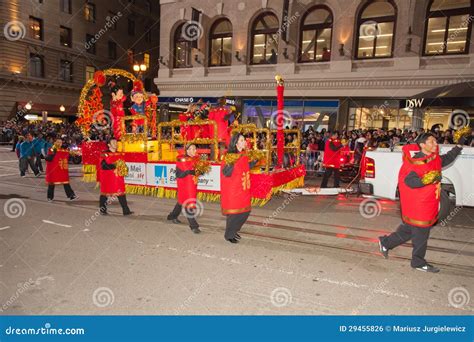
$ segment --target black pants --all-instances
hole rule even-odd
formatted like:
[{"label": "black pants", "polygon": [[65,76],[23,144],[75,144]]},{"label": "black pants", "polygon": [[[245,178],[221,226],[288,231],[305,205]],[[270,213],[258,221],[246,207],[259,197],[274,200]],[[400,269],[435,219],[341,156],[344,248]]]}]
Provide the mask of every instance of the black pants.
[{"label": "black pants", "polygon": [[[70,198],[74,197],[75,195],[75,194],[69,183],[63,185],[67,197]],[[55,184],[49,184],[48,187],[47,194],[47,198],[52,200],[53,199],[54,199]]]},{"label": "black pants", "polygon": [[[106,195],[101,195],[100,198],[99,208],[100,212],[105,213],[107,212],[107,204],[110,204],[115,198],[116,197],[111,197],[108,199]],[[131,212],[129,208],[127,203],[126,196],[124,195],[119,195],[121,196],[117,196],[117,197],[122,208],[123,214],[128,214]]]},{"label": "black pants", "polygon": [[35,165],[33,158],[35,157],[33,157],[27,158],[29,157],[22,157],[24,158],[20,158],[20,175],[23,176],[24,176],[28,168],[28,164],[30,167],[36,176],[39,172]]},{"label": "black pants", "polygon": [[321,185],[321,188],[327,188],[329,178],[330,178],[333,172],[334,172],[334,187],[337,188],[339,187],[340,181],[340,173],[339,168],[337,168],[327,167],[325,171]]},{"label": "black pants", "polygon": [[[185,208],[185,215],[188,221],[190,228],[193,229],[199,228],[199,224],[195,218],[196,214],[196,210],[194,209],[189,208]],[[178,203],[177,202],[174,208],[171,213],[167,216],[167,220],[170,220],[177,219],[180,214],[182,211],[182,205]]]},{"label": "black pants", "polygon": [[250,215],[250,211],[238,214],[231,214],[227,215],[226,223],[225,238],[226,239],[230,239],[235,238],[236,234],[240,231],[243,225],[246,221]]},{"label": "black pants", "polygon": [[421,267],[427,264],[424,258],[426,253],[428,240],[431,228],[431,227],[426,228],[422,228],[409,225],[403,222],[397,229],[397,231],[393,233],[388,236],[384,236],[381,240],[383,246],[388,249],[392,249],[410,240],[411,238],[413,247],[411,265],[413,267]]},{"label": "black pants", "polygon": [[38,170],[42,172],[43,172],[43,166],[41,160],[41,154],[37,154],[35,157],[35,165]]}]

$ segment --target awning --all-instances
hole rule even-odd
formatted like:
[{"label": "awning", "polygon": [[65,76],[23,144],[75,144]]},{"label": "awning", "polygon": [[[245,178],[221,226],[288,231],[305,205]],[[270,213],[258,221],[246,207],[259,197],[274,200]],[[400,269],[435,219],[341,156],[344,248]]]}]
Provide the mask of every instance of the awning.
[{"label": "awning", "polygon": [[474,107],[474,82],[463,82],[444,86],[425,91],[410,98],[400,101],[400,108],[422,108],[438,106],[436,107]]}]

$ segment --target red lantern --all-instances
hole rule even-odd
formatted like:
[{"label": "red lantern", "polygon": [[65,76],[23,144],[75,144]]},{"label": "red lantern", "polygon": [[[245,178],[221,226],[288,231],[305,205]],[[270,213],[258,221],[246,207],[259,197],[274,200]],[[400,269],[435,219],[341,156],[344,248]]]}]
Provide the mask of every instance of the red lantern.
[{"label": "red lantern", "polygon": [[106,79],[106,78],[105,74],[101,71],[96,71],[94,74],[94,81],[97,86],[100,87],[104,85],[105,85]]},{"label": "red lantern", "polygon": [[156,95],[152,94],[153,95],[149,95],[151,96],[149,97],[152,104],[155,105],[156,105],[156,104],[158,101],[158,97]]}]

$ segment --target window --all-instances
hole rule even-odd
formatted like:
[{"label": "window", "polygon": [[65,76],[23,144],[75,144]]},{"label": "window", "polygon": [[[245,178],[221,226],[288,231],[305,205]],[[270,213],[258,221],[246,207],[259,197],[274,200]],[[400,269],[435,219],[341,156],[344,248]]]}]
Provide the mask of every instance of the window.
[{"label": "window", "polygon": [[86,43],[85,45],[87,53],[96,54],[96,47],[95,43],[96,41],[94,36],[89,34],[86,34]]},{"label": "window", "polygon": [[183,28],[184,23],[179,25],[175,31],[174,38],[174,68],[183,68],[192,67],[191,62],[192,42],[183,35]]},{"label": "window", "polygon": [[393,57],[393,45],[394,31],[396,16],[396,10],[391,0],[374,1],[374,0],[367,3],[360,12],[358,18],[357,43],[356,58],[360,59],[381,58]]},{"label": "window", "polygon": [[95,5],[91,3],[87,2],[86,2],[84,6],[84,16],[87,21],[91,22],[95,22],[96,15],[95,10]]},{"label": "window", "polygon": [[29,19],[29,34],[31,38],[38,40],[43,40],[43,23],[42,19],[40,19],[30,16]]},{"label": "window", "polygon": [[60,7],[62,12],[71,14],[71,0],[61,0],[60,3]]},{"label": "window", "polygon": [[63,46],[68,47],[72,47],[72,33],[71,29],[61,26],[60,27],[60,45]]},{"label": "window", "polygon": [[472,27],[472,18],[470,15],[471,0],[432,0],[428,9],[425,32],[424,55],[467,54],[469,49],[469,39]]},{"label": "window", "polygon": [[146,66],[148,70],[150,66],[150,55],[148,53],[144,53],[144,63]]},{"label": "window", "polygon": [[30,65],[30,76],[35,77],[44,77],[44,61],[43,56],[42,56],[35,54],[30,54],[29,67]]},{"label": "window", "polygon": [[96,70],[94,66],[86,66],[85,72],[85,76],[86,80],[87,81],[94,78],[94,74]]},{"label": "window", "polygon": [[146,0],[145,3],[147,12],[150,13],[152,12],[152,5],[150,0]]},{"label": "window", "polygon": [[210,40],[209,66],[227,66],[231,65],[232,59],[232,26],[231,22],[227,19],[219,19],[212,25],[209,38]]},{"label": "window", "polygon": [[108,18],[107,16],[106,18],[108,23],[110,23],[112,31],[113,30],[117,30],[117,21],[119,17],[117,17],[117,14],[113,12],[109,12]]},{"label": "window", "polygon": [[71,82],[73,81],[72,72],[72,63],[69,61],[65,60],[61,60],[60,63],[60,79],[63,81],[67,82]]},{"label": "window", "polygon": [[135,36],[135,22],[134,20],[129,18],[128,21],[128,34],[133,36],[134,34]]},{"label": "window", "polygon": [[299,62],[310,62],[329,61],[331,54],[331,44],[333,20],[332,13],[325,7],[318,6],[312,8],[304,15],[301,26],[300,39]]},{"label": "window", "polygon": [[113,41],[109,41],[108,44],[108,55],[109,59],[113,59],[114,61],[117,57],[117,46],[115,42]]},{"label": "window", "polygon": [[277,64],[278,39],[277,32],[279,28],[278,18],[273,13],[266,12],[258,16],[252,25],[251,38],[251,57],[250,64]]},{"label": "window", "polygon": [[150,25],[147,25],[145,28],[145,38],[146,42],[150,43],[152,40],[152,30]]}]

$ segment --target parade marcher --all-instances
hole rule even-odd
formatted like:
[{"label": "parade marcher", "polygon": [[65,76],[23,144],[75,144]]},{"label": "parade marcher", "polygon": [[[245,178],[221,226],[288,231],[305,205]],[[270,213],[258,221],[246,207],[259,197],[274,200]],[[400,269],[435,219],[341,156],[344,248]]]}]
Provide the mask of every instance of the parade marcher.
[{"label": "parade marcher", "polygon": [[178,156],[176,166],[177,190],[177,194],[178,200],[172,212],[166,218],[174,223],[181,223],[178,218],[178,217],[184,208],[184,214],[188,220],[192,232],[197,234],[200,233],[199,225],[196,219],[197,214],[196,209],[197,187],[199,174],[201,174],[199,165],[203,163],[197,154],[196,144],[189,144],[185,146],[185,154]]},{"label": "parade marcher", "polygon": [[424,258],[427,250],[427,243],[431,229],[436,223],[438,219],[442,175],[440,170],[452,163],[461,152],[464,138],[460,140],[458,145],[444,155],[439,156],[439,148],[435,138],[432,133],[424,133],[418,137],[416,144],[404,145],[403,150],[403,163],[400,169],[398,179],[402,222],[395,233],[379,237],[379,250],[384,257],[388,259],[388,251],[412,239],[413,249],[411,263],[411,267],[421,271],[437,273],[439,269],[427,263]]},{"label": "parade marcher", "polygon": [[128,169],[123,159],[124,153],[117,152],[117,139],[111,139],[108,144],[109,150],[102,154],[100,165],[100,175],[99,179],[100,183],[100,199],[99,206],[100,214],[107,215],[107,202],[117,197],[122,209],[124,215],[129,215],[133,213],[129,208],[126,200],[124,176],[128,174]]},{"label": "parade marcher", "polygon": [[239,133],[235,133],[230,140],[228,150],[223,159],[221,165],[221,206],[223,215],[227,215],[226,222],[225,239],[232,243],[237,243],[240,238],[239,231],[250,215],[251,207],[250,176],[250,170],[259,160],[252,160],[245,151],[246,145],[245,137]]},{"label": "parade marcher", "polygon": [[25,140],[21,143],[19,147],[20,157],[20,173],[21,177],[24,177],[29,165],[34,173],[35,176],[38,177],[40,176],[40,172],[36,167],[34,161],[34,147],[32,142],[33,138],[31,133],[27,133]]},{"label": "parade marcher", "polygon": [[332,133],[330,138],[326,140],[323,159],[323,164],[325,168],[325,171],[321,185],[321,188],[327,188],[329,179],[334,172],[334,188],[338,188],[340,183],[340,174],[339,170],[341,163],[340,159],[341,157],[341,148],[343,147],[339,139],[339,135],[337,131]]},{"label": "parade marcher", "polygon": [[63,141],[61,139],[57,139],[52,148],[48,150],[48,153],[45,158],[46,162],[46,182],[48,185],[47,196],[48,202],[52,202],[54,198],[55,185],[63,184],[66,195],[70,200],[74,200],[78,198],[72,189],[69,182],[69,170],[68,168],[69,150],[62,148]]},{"label": "parade marcher", "polygon": [[33,145],[35,157],[35,165],[40,172],[42,173],[44,172],[42,163],[41,159],[45,157],[46,153],[45,149],[45,145],[46,141],[44,140],[43,135],[42,133],[38,133],[36,137],[33,140]]},{"label": "parade marcher", "polygon": [[[209,114],[208,118],[215,121],[217,126],[217,136],[220,145],[226,146],[229,142],[228,121],[230,117],[231,113],[229,111],[225,106],[226,102],[225,98],[220,98],[218,102],[218,107],[211,110]],[[211,126],[210,135],[213,136],[214,132]]]},{"label": "parade marcher", "polygon": [[112,98],[110,107],[112,116],[113,132],[114,138],[120,140],[122,132],[122,120],[125,115],[124,107],[124,103],[126,100],[126,96],[124,95],[123,88],[114,82],[109,83]]}]

